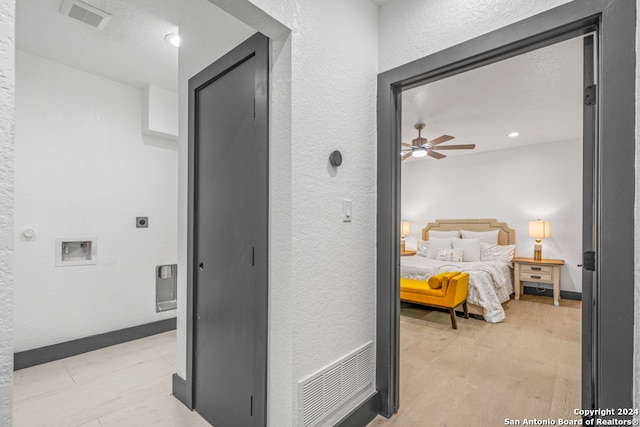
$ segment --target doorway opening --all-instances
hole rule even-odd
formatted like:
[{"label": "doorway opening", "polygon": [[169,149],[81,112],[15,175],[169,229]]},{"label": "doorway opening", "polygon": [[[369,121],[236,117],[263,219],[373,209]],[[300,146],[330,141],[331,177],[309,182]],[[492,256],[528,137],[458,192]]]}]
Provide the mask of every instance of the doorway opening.
[{"label": "doorway opening", "polygon": [[[581,2],[572,2],[379,75],[378,106],[378,224],[377,244],[378,262],[377,382],[379,394],[379,412],[388,417],[397,411],[400,404],[399,381],[399,319],[400,309],[399,288],[400,226],[400,163],[401,137],[400,128],[402,91],[561,41],[593,32],[597,35],[594,43],[602,61],[597,63],[595,112],[591,130],[599,142],[591,157],[584,155],[583,171],[592,173],[595,198],[590,200],[591,195],[584,194],[583,229],[584,259],[583,266],[594,267],[595,273],[583,272],[583,276],[592,280],[590,285],[583,284],[582,408],[591,409],[632,405],[633,351],[633,285],[629,278],[634,275],[633,238],[627,231],[633,229],[635,119],[634,115],[635,59],[634,53],[635,33],[635,5],[598,1],[586,6]],[[629,254],[621,255],[621,244]],[[631,48],[620,50],[619,46],[627,44]],[[589,214],[593,215],[592,220],[584,221]],[[609,346],[616,347],[615,355]]]},{"label": "doorway opening", "polygon": [[[506,419],[578,419],[572,410],[581,406],[581,343],[582,247],[583,165],[583,37],[577,37],[407,90],[402,92],[401,218],[405,249],[400,258],[400,394],[409,405],[397,417],[415,416],[428,411],[433,422],[460,425],[473,418],[481,425],[501,424]],[[466,292],[450,285],[445,292],[466,300],[470,318],[451,318],[445,309],[433,309],[437,295],[425,298],[421,292],[431,276],[455,270],[469,275]],[[529,223],[540,217],[552,224],[549,238],[544,240],[542,261],[534,260],[534,240],[529,234]],[[562,296],[556,308],[553,283],[562,284]],[[524,280],[524,295],[518,295],[520,279]],[[433,406],[422,406],[411,402],[431,402]],[[463,316],[463,303],[454,309]],[[427,156],[413,157],[425,149]],[[416,140],[418,133],[427,140]],[[442,390],[457,390],[451,395]],[[489,395],[480,391],[491,388]]]}]

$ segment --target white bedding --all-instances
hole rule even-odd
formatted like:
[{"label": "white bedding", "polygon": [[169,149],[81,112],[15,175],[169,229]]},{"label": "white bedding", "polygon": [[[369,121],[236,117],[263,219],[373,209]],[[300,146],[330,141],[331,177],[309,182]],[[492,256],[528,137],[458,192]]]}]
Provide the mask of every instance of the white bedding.
[{"label": "white bedding", "polygon": [[459,271],[469,273],[469,281],[467,302],[483,307],[485,320],[492,323],[500,322],[507,318],[501,303],[509,300],[513,290],[513,286],[509,264],[501,261],[459,262],[439,261],[417,255],[401,257],[401,277],[419,280],[425,280],[434,275],[448,271]]}]

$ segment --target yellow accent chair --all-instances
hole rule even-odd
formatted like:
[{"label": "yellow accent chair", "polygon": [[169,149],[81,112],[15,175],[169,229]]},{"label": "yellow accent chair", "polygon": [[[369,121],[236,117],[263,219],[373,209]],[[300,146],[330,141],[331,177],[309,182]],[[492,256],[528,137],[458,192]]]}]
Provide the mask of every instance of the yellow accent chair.
[{"label": "yellow accent chair", "polygon": [[469,275],[467,273],[453,272],[446,272],[433,276],[427,281],[404,278],[400,278],[400,300],[417,304],[448,309],[451,317],[452,328],[457,330],[457,325],[455,311],[455,307],[462,304],[464,312],[464,317],[468,318],[467,296]]}]

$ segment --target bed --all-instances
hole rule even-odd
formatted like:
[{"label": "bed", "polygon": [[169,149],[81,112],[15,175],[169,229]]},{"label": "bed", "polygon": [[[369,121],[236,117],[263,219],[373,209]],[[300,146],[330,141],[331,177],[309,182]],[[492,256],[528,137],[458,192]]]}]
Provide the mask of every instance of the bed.
[{"label": "bed", "polygon": [[[513,285],[513,272],[510,260],[515,249],[515,231],[503,222],[499,222],[494,219],[444,219],[429,223],[422,231],[422,242],[428,242],[431,234],[443,235],[447,232],[466,230],[465,235],[469,235],[473,238],[487,234],[495,235],[497,229],[497,245],[482,243],[482,256],[479,261],[461,261],[458,257],[444,260],[432,259],[426,256],[421,256],[420,246],[416,255],[401,257],[401,287],[403,278],[426,281],[432,276],[447,271],[459,271],[469,273],[469,283],[467,301],[470,313],[481,316],[490,323],[502,322],[506,317],[505,309],[514,290]],[[433,246],[442,240],[433,237]],[[470,242],[457,242],[463,245]],[[425,248],[430,245],[422,243]]]}]

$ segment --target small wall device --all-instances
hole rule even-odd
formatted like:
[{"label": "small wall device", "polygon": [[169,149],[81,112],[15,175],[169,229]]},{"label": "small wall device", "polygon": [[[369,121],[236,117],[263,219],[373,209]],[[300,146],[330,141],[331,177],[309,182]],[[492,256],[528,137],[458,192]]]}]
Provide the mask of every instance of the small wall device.
[{"label": "small wall device", "polygon": [[337,167],[341,165],[342,163],[342,156],[340,152],[341,151],[335,150],[330,155],[329,160],[331,165]]}]

